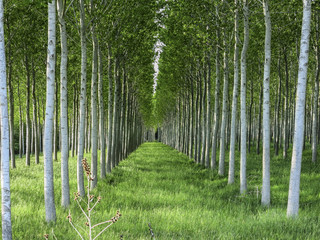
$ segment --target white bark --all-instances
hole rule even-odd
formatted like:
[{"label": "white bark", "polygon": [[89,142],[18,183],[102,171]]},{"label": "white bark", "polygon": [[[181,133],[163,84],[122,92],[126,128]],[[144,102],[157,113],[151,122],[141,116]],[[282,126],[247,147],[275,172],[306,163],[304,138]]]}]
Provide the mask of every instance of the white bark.
[{"label": "white bark", "polygon": [[306,89],[307,77],[307,72],[309,52],[310,25],[311,15],[311,0],[303,0],[303,15],[301,35],[300,50],[299,64],[298,79],[296,99],[295,123],[294,126],[294,135],[292,155],[292,159],[290,176],[289,191],[287,210],[287,217],[294,217],[298,215],[299,205],[300,180],[302,152],[303,148],[304,132],[305,104]]},{"label": "white bark", "polygon": [[246,172],[246,137],[247,133],[246,114],[246,67],[247,69],[246,61],[246,57],[249,41],[249,15],[248,0],[244,0],[243,13],[244,11],[244,38],[243,47],[241,55],[241,87],[240,91],[241,111],[240,115],[241,121],[241,132],[240,167],[240,193],[243,194],[247,191]]},{"label": "white bark", "polygon": [[10,176],[9,141],[9,131],[8,108],[7,92],[6,79],[6,67],[4,29],[3,16],[4,12],[3,5],[3,0],[0,0],[0,92],[1,130],[1,199],[2,203],[1,207],[2,217],[2,240],[12,240],[11,211],[10,185]]},{"label": "white bark", "polygon": [[118,136],[118,128],[119,124],[118,120],[118,116],[119,110],[118,112],[119,105],[118,107],[119,99],[118,97],[119,93],[119,80],[120,82],[119,73],[119,63],[117,58],[115,61],[114,69],[115,81],[114,97],[113,106],[113,110],[112,135],[112,142],[111,149],[112,153],[111,158],[112,170],[117,164],[117,158],[118,154],[117,150]]},{"label": "white bark", "polygon": [[112,108],[113,85],[112,72],[111,52],[111,47],[109,44],[108,49],[108,79],[109,83],[108,90],[108,135],[107,154],[107,162],[106,171],[107,173],[111,173],[112,165],[112,127],[113,123]]},{"label": "white bark", "polygon": [[263,0],[263,7],[265,18],[266,31],[265,36],[265,52],[264,71],[264,75],[263,98],[263,176],[262,193],[262,197],[261,201],[262,205],[267,206],[270,204],[270,103],[270,76],[271,54],[271,22],[269,10],[268,5],[268,0]]},{"label": "white bark", "polygon": [[98,60],[99,64],[98,83],[98,89],[99,95],[98,93],[99,107],[99,120],[100,140],[100,145],[101,149],[100,158],[100,163],[101,173],[100,171],[101,178],[105,178],[106,174],[106,166],[105,147],[105,135],[104,122],[105,124],[104,117],[104,109],[103,90],[103,69],[101,51],[99,45],[98,46]]},{"label": "white bark", "polygon": [[228,47],[226,41],[226,31],[224,31],[224,43],[225,47],[224,56],[224,81],[223,92],[222,113],[221,129],[220,134],[220,142],[219,163],[219,168],[218,173],[221,177],[222,176],[224,175],[225,155],[225,133],[227,121],[227,116],[228,112],[227,108],[228,98],[228,80],[229,76],[228,55]]},{"label": "white bark", "polygon": [[68,129],[68,112],[67,77],[67,63],[68,59],[67,38],[65,15],[66,8],[64,0],[58,0],[57,4],[58,12],[60,27],[61,49],[61,54],[60,77],[60,111],[61,115],[60,119],[61,129],[60,128],[61,134],[61,192],[62,196],[61,201],[61,206],[67,208],[70,204],[70,194],[69,179],[68,160],[69,152]]},{"label": "white bark", "polygon": [[91,91],[91,165],[92,173],[94,177],[93,181],[91,181],[91,188],[95,187],[97,183],[97,156],[98,134],[98,126],[97,105],[97,82],[98,60],[98,51],[97,40],[95,34],[94,29],[92,30],[93,48],[93,55],[92,70]]},{"label": "white bark", "polygon": [[238,4],[238,0],[235,0],[235,35],[234,56],[234,82],[233,91],[232,106],[231,127],[230,146],[229,165],[228,180],[228,184],[233,184],[234,182],[234,178],[235,152],[236,129],[237,104],[238,98],[238,92],[239,70],[239,46],[238,48],[239,42],[239,24]]},{"label": "white bark", "polygon": [[52,154],[53,138],[53,131],[54,109],[55,82],[55,72],[56,44],[56,6],[55,0],[48,3],[48,38],[47,71],[46,73],[47,77],[46,102],[45,126],[44,135],[44,186],[45,202],[46,222],[56,221],[56,214],[54,198],[53,170]]},{"label": "white bark", "polygon": [[206,114],[207,118],[206,129],[206,142],[205,159],[205,163],[207,168],[211,167],[210,166],[210,141],[211,133],[210,128],[211,130],[211,96],[211,70],[210,61],[210,57],[209,55],[207,61],[208,61],[207,65],[208,64],[207,83],[207,90],[206,88],[207,94],[207,110]]},{"label": "white bark", "polygon": [[82,162],[84,151],[85,129],[86,107],[86,79],[87,69],[86,65],[87,63],[86,40],[85,13],[84,4],[84,0],[80,0],[80,12],[81,44],[81,80],[80,103],[80,120],[78,132],[78,145],[77,168],[77,183],[78,191],[82,197],[85,195],[84,183]]},{"label": "white bark", "polygon": [[[316,47],[315,45],[316,55],[316,60],[317,64],[316,69],[315,86],[314,90],[313,109],[312,130],[312,162],[315,163],[317,159],[317,155],[318,137],[318,108],[319,88],[319,84],[320,64],[320,54],[319,45],[317,45]],[[317,27],[316,36],[316,42],[319,42],[320,28],[320,24],[319,19],[320,21],[319,13],[320,15],[320,10],[318,10],[317,12],[316,29]]]},{"label": "white bark", "polygon": [[[217,140],[218,132],[219,112],[219,101],[220,81],[220,69],[219,56],[220,58],[219,50],[220,46],[217,46],[216,49],[216,75],[215,92],[215,96],[214,115],[213,120],[214,124],[213,128],[212,145],[211,164],[211,169],[215,169],[216,167],[216,154]],[[217,29],[217,32],[218,40],[220,35],[219,29]]]}]

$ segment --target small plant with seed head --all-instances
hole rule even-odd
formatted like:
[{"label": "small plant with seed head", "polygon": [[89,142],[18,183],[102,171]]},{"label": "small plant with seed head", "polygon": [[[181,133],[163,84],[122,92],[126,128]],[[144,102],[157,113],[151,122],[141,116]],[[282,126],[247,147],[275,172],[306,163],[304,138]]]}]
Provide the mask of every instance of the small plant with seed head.
[{"label": "small plant with seed head", "polygon": [[[82,159],[82,164],[83,168],[86,173],[88,185],[87,186],[88,191],[87,196],[87,201],[86,201],[82,199],[79,192],[74,193],[75,198],[74,199],[77,203],[79,207],[86,219],[85,225],[87,226],[87,236],[88,234],[90,240],[94,240],[96,239],[106,230],[114,223],[118,221],[121,216],[120,211],[117,211],[116,215],[109,220],[93,225],[91,221],[91,215],[93,210],[96,206],[97,204],[101,202],[101,196],[97,197],[97,198],[95,202],[91,207],[91,203],[94,201],[95,197],[93,194],[90,194],[90,182],[94,180],[95,176],[92,175],[89,165],[86,159]],[[70,211],[69,210],[69,214],[67,217],[68,220],[71,225],[78,234],[82,240],[84,238],[79,231],[75,226],[72,221],[72,219]],[[101,225],[106,225],[94,238],[92,235],[92,229]],[[81,207],[81,202],[85,202],[86,206],[86,208]]]},{"label": "small plant with seed head", "polygon": [[[91,221],[91,215],[93,210],[96,206],[97,204],[101,202],[101,196],[98,196],[97,199],[93,205],[94,206],[91,206],[91,202],[93,202],[95,197],[93,194],[90,194],[90,182],[94,180],[94,176],[92,176],[89,165],[86,159],[82,159],[82,165],[86,173],[88,184],[87,188],[88,190],[87,197],[87,201],[83,200],[81,197],[79,192],[74,193],[74,201],[76,201],[79,207],[86,219],[85,225],[87,230],[87,235],[89,238],[89,240],[94,240],[96,239],[106,230],[113,224],[118,221],[121,216],[119,209],[116,213],[116,215],[109,220],[102,222],[93,225]],[[82,240],[84,240],[85,239],[80,232],[75,226],[72,221],[72,217],[69,209],[69,213],[66,219],[68,219],[70,224],[77,233]],[[100,225],[105,226],[94,238],[92,235],[92,229]],[[81,202],[83,202],[86,204],[86,208],[81,207]],[[45,239],[49,239],[49,234],[44,234]],[[54,234],[55,233],[52,233],[54,238],[57,239]]]}]

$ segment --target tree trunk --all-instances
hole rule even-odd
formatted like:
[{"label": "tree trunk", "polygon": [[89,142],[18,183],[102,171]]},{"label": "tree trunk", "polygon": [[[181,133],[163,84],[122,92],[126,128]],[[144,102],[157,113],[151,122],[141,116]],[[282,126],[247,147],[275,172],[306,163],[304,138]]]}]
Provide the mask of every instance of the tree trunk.
[{"label": "tree trunk", "polygon": [[117,160],[116,161],[117,151],[116,153],[117,144],[118,138],[117,140],[118,134],[117,136],[118,120],[118,108],[117,103],[118,105],[119,79],[119,61],[116,57],[115,62],[115,64],[114,69],[115,67],[114,73],[115,77],[115,86],[113,104],[113,110],[112,133],[112,145],[111,149],[112,153],[111,159],[112,159],[112,169],[116,166]]},{"label": "tree trunk", "polygon": [[18,83],[18,92],[19,108],[19,157],[22,158],[24,146],[23,145],[23,126],[22,115],[23,115],[21,107],[22,103],[21,105],[21,102],[20,87],[19,80]]},{"label": "tree trunk", "polygon": [[287,54],[285,49],[284,51],[285,69],[286,83],[285,100],[284,109],[284,117],[283,122],[284,120],[283,133],[283,158],[286,159],[287,157],[288,139],[288,114],[289,116],[288,107],[289,88],[289,73],[288,69]]},{"label": "tree trunk", "polygon": [[106,173],[111,173],[112,165],[112,138],[113,138],[112,134],[113,118],[112,114],[112,110],[113,104],[112,106],[113,88],[112,68],[112,62],[111,57],[112,52],[111,51],[111,47],[109,44],[108,49],[108,78],[109,82],[108,91],[108,136],[107,155]]},{"label": "tree trunk", "polygon": [[38,130],[37,117],[37,102],[35,90],[36,86],[36,78],[35,74],[36,74],[33,62],[32,60],[33,81],[32,87],[33,103],[33,129],[34,135],[33,133],[34,144],[35,162],[35,164],[39,164],[39,139],[38,134],[39,134],[37,130]]},{"label": "tree trunk", "polygon": [[76,83],[74,83],[73,88],[73,120],[72,137],[71,155],[71,157],[74,157],[75,155],[74,153],[76,149],[76,139],[77,133],[76,129],[77,123],[77,103],[76,98],[77,100],[76,94],[77,96],[76,87]]},{"label": "tree trunk", "polygon": [[[317,154],[318,136],[318,123],[317,125],[318,117],[318,111],[319,91],[319,84],[320,64],[320,51],[318,43],[315,47],[316,53],[316,63],[317,61],[316,68],[316,73],[315,84],[314,93],[313,106],[312,127],[312,162],[315,163],[317,159]],[[319,18],[320,11],[318,10],[317,9],[317,14],[316,25],[317,29],[316,34],[316,42],[319,43],[320,27],[320,16]]]},{"label": "tree trunk", "polygon": [[103,68],[101,52],[99,45],[98,46],[98,60],[99,66],[98,71],[99,69],[98,76],[98,91],[99,111],[99,121],[100,141],[100,151],[101,149],[100,158],[100,167],[101,169],[100,174],[101,178],[105,178],[106,176],[106,166],[105,145],[105,132],[104,123],[105,125],[104,116],[104,106],[103,91],[104,93],[103,84]]},{"label": "tree trunk", "polygon": [[[204,110],[203,111],[202,130],[202,134],[201,147],[202,145],[201,152],[201,164],[204,165],[205,165],[205,158],[206,140],[206,135],[210,133],[207,133],[207,117],[206,104],[207,86],[207,79],[206,74],[206,70],[204,67],[204,72],[203,76],[204,86],[203,90],[202,105]],[[186,119],[185,115],[183,119]]]},{"label": "tree trunk", "polygon": [[69,207],[70,203],[70,194],[69,179],[68,156],[69,152],[68,129],[68,103],[67,80],[67,72],[68,56],[67,39],[67,35],[65,17],[66,6],[64,0],[58,0],[57,4],[59,20],[61,44],[61,54],[60,77],[60,115],[61,113],[60,121],[61,129],[60,127],[61,135],[61,197],[61,206],[65,208]]},{"label": "tree trunk", "polygon": [[1,114],[1,172],[1,183],[2,213],[2,240],[12,240],[11,212],[11,208],[10,185],[10,173],[9,140],[9,132],[8,109],[7,95],[6,76],[5,46],[3,16],[4,12],[3,5],[3,0],[0,0],[0,60],[0,96],[1,108],[0,106]]},{"label": "tree trunk", "polygon": [[241,88],[240,92],[241,102],[241,141],[240,164],[240,193],[243,194],[247,191],[246,173],[246,134],[247,129],[246,118],[246,70],[247,66],[246,61],[246,57],[249,41],[249,15],[248,0],[244,0],[243,10],[244,12],[244,38],[243,47],[241,55]]},{"label": "tree trunk", "polygon": [[30,157],[31,145],[31,141],[30,116],[29,110],[30,106],[30,75],[29,62],[27,54],[27,52],[25,58],[25,63],[27,75],[26,90],[27,91],[26,96],[26,165],[29,166],[30,166]]},{"label": "tree trunk", "polygon": [[229,62],[228,56],[229,52],[226,40],[227,36],[226,35],[226,29],[224,32],[224,45],[225,49],[224,54],[224,81],[223,92],[222,113],[221,129],[220,136],[220,141],[219,168],[218,173],[221,177],[222,176],[224,175],[225,161],[225,134],[227,122],[227,115],[228,91],[229,93],[228,88],[229,83],[228,81],[229,75],[229,71],[228,60]]},{"label": "tree trunk", "polygon": [[253,100],[253,81],[251,78],[251,82],[250,97],[249,113],[248,134],[248,151],[250,154],[251,148],[252,132],[252,116]]},{"label": "tree trunk", "polygon": [[51,0],[53,1],[48,3],[48,38],[47,71],[46,76],[47,74],[46,103],[45,128],[44,139],[44,185],[45,203],[46,221],[49,222],[56,221],[56,214],[54,198],[53,170],[52,153],[52,144],[53,130],[54,108],[55,82],[55,72],[56,44],[56,5],[55,0]]},{"label": "tree trunk", "polygon": [[262,110],[263,94],[263,88],[261,84],[260,90],[261,88],[260,92],[259,103],[259,111],[258,124],[257,141],[256,148],[256,152],[259,156],[260,152],[260,147],[261,131],[261,122]]},{"label": "tree trunk", "polygon": [[235,153],[236,131],[236,122],[237,110],[238,92],[239,70],[239,62],[238,64],[239,58],[239,23],[238,4],[238,0],[235,0],[235,35],[234,56],[234,80],[233,91],[232,106],[231,125],[230,144],[229,163],[228,184],[233,184],[234,182],[234,176],[235,172],[234,168],[235,162]]},{"label": "tree trunk", "polygon": [[309,51],[310,26],[311,14],[311,0],[303,0],[303,15],[301,35],[300,51],[299,64],[298,79],[296,101],[295,121],[294,132],[295,132],[293,144],[291,169],[290,176],[289,190],[287,212],[287,217],[295,217],[298,215],[299,205],[300,179],[301,169],[301,165],[303,142],[304,127],[305,105],[307,74]]},{"label": "tree trunk", "polygon": [[282,78],[281,71],[281,65],[280,58],[279,56],[278,66],[279,80],[279,84],[277,97],[278,99],[276,109],[276,113],[275,136],[275,154],[277,157],[279,153],[280,143],[280,122],[280,116],[281,98],[281,82]]},{"label": "tree trunk", "polygon": [[[219,47],[217,43],[216,52],[216,75],[215,92],[215,96],[214,115],[213,119],[214,123],[213,128],[212,145],[211,164],[211,168],[212,170],[216,168],[216,156],[217,140],[218,136],[219,116],[219,101],[220,81],[220,67],[219,58],[220,56],[219,51],[220,45]],[[217,32],[217,37],[219,40],[220,36],[220,32],[218,27]]]},{"label": "tree trunk", "polygon": [[198,122],[199,122],[198,114],[199,108],[199,88],[200,82],[196,80],[196,96],[195,113],[195,126],[194,143],[194,149],[195,147],[194,154],[194,158],[195,162],[198,162],[197,156],[198,148],[198,142],[199,126]]},{"label": "tree trunk", "polygon": [[[8,38],[7,46],[8,52],[7,56],[8,62],[7,60],[8,68],[8,84],[9,104],[9,132],[10,140],[9,138],[10,148],[10,152],[11,166],[12,168],[16,168],[15,156],[14,145],[14,97],[12,79],[12,62],[11,57],[12,59],[11,42],[11,33],[9,20],[7,15],[7,32]],[[19,144],[19,149],[20,147],[20,142]]]},{"label": "tree trunk", "polygon": [[125,157],[125,142],[126,134],[125,136],[126,131],[125,131],[126,113],[127,100],[126,98],[127,92],[126,94],[127,88],[127,78],[125,64],[124,62],[123,67],[123,76],[122,95],[122,109],[121,126],[122,124],[121,131],[121,135],[120,139],[121,149],[120,154],[121,152],[121,156],[120,160],[124,159]]},{"label": "tree trunk", "polygon": [[80,120],[78,132],[78,144],[77,167],[77,183],[78,191],[82,197],[85,195],[82,161],[84,153],[84,147],[85,129],[86,107],[86,90],[87,58],[86,36],[85,15],[84,0],[80,0],[80,14],[81,48],[81,80],[80,103]]},{"label": "tree trunk", "polygon": [[55,81],[55,108],[54,115],[55,113],[54,120],[54,135],[53,140],[54,138],[53,146],[54,154],[53,152],[54,157],[54,161],[58,161],[57,155],[59,140],[58,141],[59,128],[58,124],[59,112],[59,107],[58,103],[59,103],[58,99],[58,95],[59,83],[57,78]]},{"label": "tree trunk", "polygon": [[271,54],[271,22],[269,9],[268,4],[268,0],[263,0],[263,7],[265,18],[266,31],[265,36],[265,53],[264,72],[264,76],[263,99],[263,174],[262,193],[262,197],[261,202],[263,206],[270,206],[270,104],[269,106],[270,100],[270,76]]},{"label": "tree trunk", "polygon": [[[194,82],[192,78],[190,79],[191,93],[191,100],[189,106],[191,112],[189,121],[189,125],[190,129],[189,128],[190,133],[189,138],[189,158],[193,158],[193,154],[194,140],[194,125],[195,121],[194,112],[195,114],[194,107],[194,86],[193,82]],[[208,136],[210,136],[209,134]]]},{"label": "tree trunk", "polygon": [[207,118],[206,127],[206,141],[205,160],[205,165],[208,169],[210,166],[210,146],[211,128],[211,70],[210,57],[210,53],[208,53],[207,62],[208,71],[207,76],[207,80],[206,78],[207,84],[207,90],[206,88],[207,94],[207,110],[206,114]]},{"label": "tree trunk", "polygon": [[[92,68],[91,89],[91,144],[92,148],[91,155],[91,167],[92,173],[94,177],[93,181],[91,181],[91,189],[92,189],[96,186],[98,177],[97,172],[97,159],[98,131],[98,126],[97,105],[97,87],[98,61],[98,47],[97,40],[95,34],[94,25],[92,30],[93,56]],[[91,4],[91,8],[94,8],[93,7]],[[91,3],[92,4],[92,0]]]},{"label": "tree trunk", "polygon": [[199,90],[198,88],[199,94],[199,101],[198,118],[198,129],[197,144],[198,142],[197,151],[197,163],[201,163],[201,144],[202,128],[201,121],[202,107],[203,109],[202,102],[202,80],[200,75],[199,77]]}]

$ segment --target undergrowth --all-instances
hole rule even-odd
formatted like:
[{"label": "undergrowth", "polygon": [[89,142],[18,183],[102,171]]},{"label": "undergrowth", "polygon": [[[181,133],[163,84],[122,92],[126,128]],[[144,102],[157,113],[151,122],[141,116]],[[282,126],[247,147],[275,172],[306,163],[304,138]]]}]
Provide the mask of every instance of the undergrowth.
[{"label": "undergrowth", "polygon": [[[154,142],[144,144],[117,167],[104,179],[99,179],[97,187],[92,191],[94,195],[100,196],[103,200],[95,210],[93,222],[101,222],[113,215],[119,208],[123,215],[120,221],[103,233],[102,239],[137,239],[151,239],[150,228],[156,239],[313,239],[317,239],[320,234],[319,222],[320,204],[320,179],[319,164],[311,164],[311,151],[307,149],[304,153],[302,168],[300,207],[299,218],[287,220],[286,215],[286,209],[290,168],[290,159],[284,159],[280,156],[272,156],[271,165],[271,208],[264,208],[260,206],[262,169],[261,165],[262,157],[252,153],[247,155],[247,170],[248,192],[244,197],[239,194],[239,155],[236,156],[236,182],[232,185],[227,185],[227,176],[219,177],[216,173],[206,169],[190,160],[186,156],[163,144]],[[46,224],[45,219],[43,184],[43,158],[39,165],[24,166],[24,159],[17,159],[17,168],[11,170],[12,208],[13,239],[43,239],[44,234],[53,231],[58,239],[77,239],[77,234],[72,228],[66,218],[70,209],[63,210],[60,206],[61,193],[60,188],[60,162],[54,162],[55,199],[57,212],[57,224]],[[76,158],[70,158],[70,194],[77,191],[76,182]],[[70,208],[73,222],[83,221],[83,215],[73,200]],[[226,153],[226,168],[228,165],[228,158]],[[90,153],[84,156],[90,160]]]}]

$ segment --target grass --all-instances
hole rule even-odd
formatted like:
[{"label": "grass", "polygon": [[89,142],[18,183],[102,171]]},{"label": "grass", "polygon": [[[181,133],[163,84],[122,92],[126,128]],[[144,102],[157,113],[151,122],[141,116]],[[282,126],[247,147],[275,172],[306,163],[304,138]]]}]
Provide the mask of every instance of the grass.
[{"label": "grass", "polygon": [[[271,207],[266,209],[260,206],[260,194],[257,195],[257,189],[261,190],[261,155],[248,154],[247,172],[248,190],[247,195],[239,196],[239,156],[236,157],[236,184],[227,186],[227,177],[219,177],[216,173],[199,166],[179,152],[163,144],[154,142],[144,144],[119,165],[106,179],[99,179],[97,188],[92,192],[96,195],[100,195],[102,199],[93,216],[95,222],[101,222],[110,219],[119,208],[123,216],[104,233],[100,239],[120,239],[120,234],[125,239],[151,239],[147,223],[151,223],[156,239],[313,239],[318,239],[320,232],[319,224],[320,202],[320,176],[319,165],[311,164],[311,151],[307,150],[304,154],[302,168],[300,207],[299,218],[288,220],[286,216],[286,209],[290,168],[290,159],[284,160],[280,157],[273,156],[271,166]],[[55,198],[57,213],[57,224],[46,224],[45,219],[43,187],[43,158],[40,165],[24,166],[24,159],[18,159],[17,168],[11,170],[12,211],[13,239],[44,239],[43,234],[54,232],[58,239],[77,239],[76,233],[69,224],[67,219],[68,211],[61,208],[60,203],[61,196],[60,189],[60,162],[54,162]],[[73,221],[80,227],[85,228],[85,221],[74,201],[72,200],[71,210]],[[76,192],[76,158],[70,158],[70,183],[71,193]],[[90,160],[90,155],[85,156]]]}]

